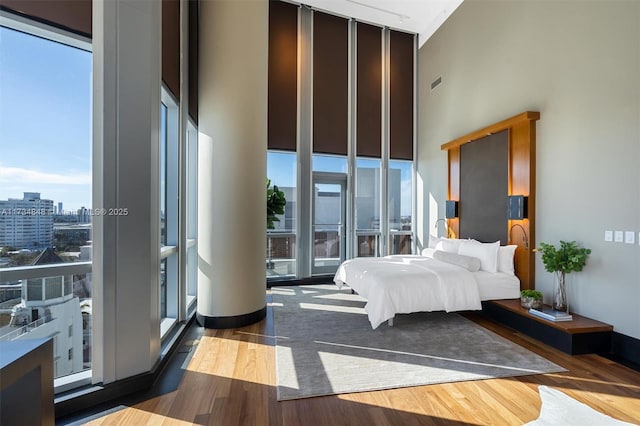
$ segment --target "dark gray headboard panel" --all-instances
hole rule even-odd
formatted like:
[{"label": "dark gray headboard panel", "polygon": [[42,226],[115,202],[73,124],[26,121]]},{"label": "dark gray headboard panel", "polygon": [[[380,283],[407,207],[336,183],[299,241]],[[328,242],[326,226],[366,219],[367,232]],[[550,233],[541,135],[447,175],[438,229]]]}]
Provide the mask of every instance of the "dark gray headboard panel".
[{"label": "dark gray headboard panel", "polygon": [[460,227],[460,238],[472,238],[484,242],[492,242],[500,240],[502,245],[508,244],[507,225],[508,163],[508,131],[505,130],[460,146],[460,203],[459,207]]}]

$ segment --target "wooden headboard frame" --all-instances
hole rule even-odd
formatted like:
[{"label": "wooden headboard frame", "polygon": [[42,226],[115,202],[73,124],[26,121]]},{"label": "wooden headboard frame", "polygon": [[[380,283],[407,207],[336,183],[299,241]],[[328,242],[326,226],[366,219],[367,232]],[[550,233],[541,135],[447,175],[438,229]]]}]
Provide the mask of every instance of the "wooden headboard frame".
[{"label": "wooden headboard frame", "polygon": [[[488,135],[507,130],[508,134],[508,195],[524,195],[528,197],[527,218],[522,220],[507,220],[507,227],[508,243],[518,245],[515,256],[515,266],[516,274],[520,280],[522,289],[535,289],[535,258],[533,250],[535,246],[535,195],[536,121],[540,119],[540,112],[527,111],[455,139],[442,145],[440,149],[448,151],[448,199],[460,201],[460,147],[464,144],[478,140]],[[455,236],[459,236],[460,227],[459,218],[448,220],[449,232]],[[523,240],[522,229],[516,223],[525,229],[528,240],[528,249],[526,249]]]}]

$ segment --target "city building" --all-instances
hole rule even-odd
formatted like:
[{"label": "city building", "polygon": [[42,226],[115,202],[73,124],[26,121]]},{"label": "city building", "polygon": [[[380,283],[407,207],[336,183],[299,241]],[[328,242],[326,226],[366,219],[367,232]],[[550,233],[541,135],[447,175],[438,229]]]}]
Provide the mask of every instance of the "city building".
[{"label": "city building", "polygon": [[92,227],[90,223],[82,223],[78,224],[65,222],[60,223],[56,222],[53,227],[54,240],[56,246],[78,245],[76,246],[86,245],[87,242],[92,240]]},{"label": "city building", "polygon": [[[81,372],[85,367],[84,357],[86,342],[90,340],[86,335],[91,333],[90,324],[90,307],[81,311],[80,298],[75,295],[74,288],[78,286],[73,275],[25,279],[18,284],[20,291],[19,300],[9,300],[0,305],[0,314],[10,310],[10,322],[0,328],[0,342],[52,337],[54,341],[54,376],[59,377]],[[32,262],[33,266],[58,264],[63,261],[50,247],[43,250]],[[11,286],[3,284],[5,291]]]},{"label": "city building", "polygon": [[25,192],[22,199],[16,199],[0,200],[0,246],[7,246],[17,248],[41,248],[50,246],[53,241],[53,200],[41,199],[39,192]]}]

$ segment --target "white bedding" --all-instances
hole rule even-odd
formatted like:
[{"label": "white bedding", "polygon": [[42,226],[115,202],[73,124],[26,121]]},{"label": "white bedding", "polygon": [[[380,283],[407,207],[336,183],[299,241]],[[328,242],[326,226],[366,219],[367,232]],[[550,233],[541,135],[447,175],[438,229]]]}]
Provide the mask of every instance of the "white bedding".
[{"label": "white bedding", "polygon": [[333,280],[340,289],[345,283],[366,299],[365,310],[374,329],[397,314],[427,311],[442,311],[481,310],[481,301],[479,287],[473,273],[463,268],[426,257],[414,255],[397,255],[380,258],[357,258],[342,262]]},{"label": "white bedding", "polygon": [[479,271],[473,273],[478,285],[481,300],[484,301],[488,300],[511,299],[520,298],[520,281],[517,276],[506,273],[492,273],[484,271]]}]

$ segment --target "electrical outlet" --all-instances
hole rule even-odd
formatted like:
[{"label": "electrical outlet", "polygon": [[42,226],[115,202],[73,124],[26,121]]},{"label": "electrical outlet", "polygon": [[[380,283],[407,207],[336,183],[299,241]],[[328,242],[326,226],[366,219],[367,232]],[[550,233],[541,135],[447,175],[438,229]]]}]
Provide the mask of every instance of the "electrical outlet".
[{"label": "electrical outlet", "polygon": [[615,231],[614,238],[615,242],[623,242],[623,231]]},{"label": "electrical outlet", "polygon": [[625,243],[630,244],[635,244],[635,232],[631,231],[626,231],[625,234]]},{"label": "electrical outlet", "polygon": [[609,230],[606,230],[604,236],[604,240],[607,242],[612,242],[613,240],[613,231]]}]

